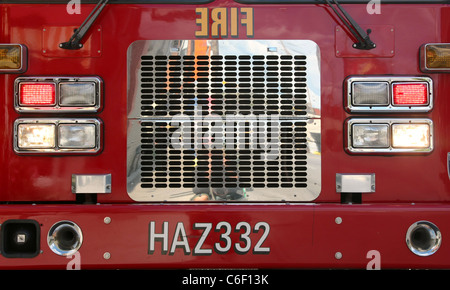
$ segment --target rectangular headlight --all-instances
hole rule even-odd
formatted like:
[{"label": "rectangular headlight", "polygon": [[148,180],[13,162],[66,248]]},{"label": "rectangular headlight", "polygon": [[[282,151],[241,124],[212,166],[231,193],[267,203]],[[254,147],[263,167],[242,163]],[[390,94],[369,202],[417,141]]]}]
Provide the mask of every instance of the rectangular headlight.
[{"label": "rectangular headlight", "polygon": [[96,87],[94,82],[62,82],[59,84],[60,102],[60,106],[78,106],[83,107],[94,106],[96,102]]},{"label": "rectangular headlight", "polygon": [[59,132],[58,139],[58,143],[60,148],[77,148],[84,149],[95,148],[97,139],[96,134],[96,128],[95,124],[81,124],[77,123],[75,124],[61,124],[58,126]]},{"label": "rectangular headlight", "polygon": [[96,119],[27,119],[23,118],[15,121],[14,148],[17,153],[47,153],[51,154],[56,153],[96,153],[100,151],[101,145],[101,122]]},{"label": "rectangular headlight", "polygon": [[353,83],[352,92],[352,100],[353,105],[358,106],[385,106],[389,105],[389,86],[388,82],[376,82],[378,81],[370,82],[363,82],[359,81]]},{"label": "rectangular headlight", "polygon": [[353,132],[352,135],[352,143],[354,147],[359,148],[389,148],[389,124],[354,124],[352,127]]},{"label": "rectangular headlight", "polygon": [[392,124],[392,146],[395,148],[428,148],[430,145],[430,124]]},{"label": "rectangular headlight", "polygon": [[18,113],[34,113],[38,112],[47,113],[68,113],[75,112],[79,113],[86,112],[92,113],[97,112],[101,109],[102,81],[99,77],[20,77],[15,80],[15,108]]},{"label": "rectangular headlight", "polygon": [[370,154],[383,153],[389,154],[402,153],[427,153],[433,151],[433,122],[429,119],[360,119],[354,118],[346,121],[346,130],[347,134],[346,149],[351,153],[366,153]]},{"label": "rectangular headlight", "polygon": [[19,124],[17,131],[17,144],[18,148],[26,150],[34,148],[51,149],[55,147],[55,132],[56,124],[44,124]]}]

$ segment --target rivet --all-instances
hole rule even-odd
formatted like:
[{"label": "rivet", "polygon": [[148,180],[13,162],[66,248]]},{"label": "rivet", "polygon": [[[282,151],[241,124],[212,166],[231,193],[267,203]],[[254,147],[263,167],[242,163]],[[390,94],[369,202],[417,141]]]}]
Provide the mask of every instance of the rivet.
[{"label": "rivet", "polygon": [[109,224],[111,222],[111,218],[109,217],[105,217],[104,219],[104,223],[107,224]]},{"label": "rivet", "polygon": [[103,255],[103,258],[107,260],[110,259],[111,255],[109,252],[105,252]]},{"label": "rivet", "polygon": [[342,222],[342,218],[340,217],[336,217],[335,220],[336,224],[341,224]]},{"label": "rivet", "polygon": [[342,258],[342,253],[340,252],[336,252],[335,254],[335,258],[339,260],[340,259]]}]

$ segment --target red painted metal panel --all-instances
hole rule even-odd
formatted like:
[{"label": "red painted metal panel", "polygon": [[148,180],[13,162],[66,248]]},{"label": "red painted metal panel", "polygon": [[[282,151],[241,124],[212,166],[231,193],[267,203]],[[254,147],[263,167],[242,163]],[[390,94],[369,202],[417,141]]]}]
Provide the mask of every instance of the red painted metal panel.
[{"label": "red painted metal panel", "polygon": [[[44,56],[41,50],[49,44],[43,43],[42,32],[43,27],[73,27],[82,22],[93,6],[82,4],[82,14],[67,16],[64,5],[2,5],[3,21],[8,23],[4,28],[1,41],[23,43],[29,48],[29,68],[25,75],[97,75],[103,78],[105,85],[105,110],[97,116],[105,123],[105,144],[103,153],[95,157],[47,157],[17,156],[12,153],[12,124],[19,115],[13,110],[12,101],[14,75],[1,75],[0,80],[4,85],[1,94],[3,112],[1,126],[3,134],[1,160],[5,166],[0,178],[6,189],[0,196],[0,200],[35,201],[75,200],[69,185],[72,174],[98,174],[111,173],[113,177],[112,194],[98,197],[104,202],[131,202],[126,192],[126,49],[136,39],[178,39],[193,38],[197,29],[195,5],[108,5],[97,20],[97,25],[101,25],[101,57],[77,57],[65,58]],[[449,145],[447,139],[438,137],[444,136],[448,104],[445,95],[449,75],[432,75],[436,93],[436,104],[433,112],[425,115],[435,121],[436,148],[433,153],[425,156],[401,156],[388,158],[380,156],[348,156],[343,149],[343,122],[349,115],[343,110],[342,84],[346,76],[357,74],[399,74],[416,75],[421,74],[418,65],[418,49],[424,42],[438,42],[447,35],[441,31],[440,14],[447,11],[439,5],[396,5],[384,4],[380,15],[367,15],[365,5],[345,5],[347,10],[364,27],[389,25],[395,29],[395,57],[383,58],[359,58],[335,57],[335,27],[339,24],[330,14],[328,7],[313,5],[259,5],[254,7],[255,38],[266,39],[310,39],[318,43],[321,50],[322,86],[322,192],[317,201],[339,201],[339,196],[335,191],[335,173],[373,172],[377,177],[377,193],[362,196],[368,202],[401,201],[405,202],[416,201],[432,202],[449,200],[449,185],[445,160]],[[232,4],[228,1],[216,1],[204,6],[215,7]],[[374,40],[386,31],[375,28],[373,34]],[[423,173],[416,168],[427,168],[427,178],[423,179]]]},{"label": "red painted metal panel", "polygon": [[[46,236],[51,226],[61,220],[72,220],[82,229],[83,243],[79,251],[81,269],[98,268],[294,268],[352,268],[365,269],[373,257],[367,255],[371,251],[379,251],[381,269],[398,268],[449,268],[450,247],[444,242],[436,253],[428,257],[418,257],[407,248],[405,240],[407,230],[415,221],[428,220],[437,225],[444,234],[450,231],[450,226],[447,221],[450,214],[449,207],[432,204],[404,205],[293,205],[281,204],[277,205],[242,205],[218,207],[214,205],[121,205],[63,206],[1,206],[0,224],[9,219],[35,219],[41,226],[40,253],[36,258],[7,258],[0,256],[0,268],[54,268],[65,269],[73,257],[68,258],[56,255],[47,247]],[[149,224],[155,222],[155,233],[163,234],[163,221],[168,223],[168,252],[161,251],[164,238],[155,241],[154,252],[149,253]],[[245,227],[235,231],[239,222],[247,223],[253,229],[258,222],[266,222],[270,228],[261,227],[259,231],[250,233],[251,246],[249,251],[243,254],[234,249],[235,244],[245,248]],[[229,235],[232,247],[225,253],[221,253],[214,248],[216,243],[225,248],[227,243],[221,235],[225,233],[225,227],[215,228],[222,222],[228,223],[232,230]],[[213,226],[199,245],[199,241],[205,233],[204,228],[194,229],[194,224],[208,223]],[[252,252],[260,240],[261,247],[269,250],[263,254],[256,254]],[[197,248],[211,251],[209,255],[194,255]],[[177,235],[176,226],[185,229],[185,236]],[[181,243],[184,238],[189,246],[187,253]],[[175,241],[180,242],[178,247],[172,246]],[[110,218],[110,223],[105,223],[105,217]],[[104,258],[104,253],[109,253],[109,259]]]},{"label": "red painted metal panel", "polygon": [[93,57],[100,57],[102,49],[101,26],[96,25],[91,28],[90,33],[86,37],[83,43],[83,47],[77,50],[70,50],[59,48],[60,43],[68,41],[73,34],[77,27],[78,26],[44,26],[42,29],[42,55],[49,57],[63,57],[61,58],[74,57],[86,58]]}]

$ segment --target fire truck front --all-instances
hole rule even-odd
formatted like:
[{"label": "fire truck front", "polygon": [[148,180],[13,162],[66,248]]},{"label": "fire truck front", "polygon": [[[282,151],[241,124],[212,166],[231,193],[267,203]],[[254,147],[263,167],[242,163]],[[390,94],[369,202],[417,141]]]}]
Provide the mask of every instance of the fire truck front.
[{"label": "fire truck front", "polygon": [[86,0],[4,0],[0,5],[0,149],[0,269],[30,268],[63,269],[134,268],[450,268],[450,247],[445,237],[450,233],[450,145],[448,131],[450,78],[450,9],[447,0],[284,0]]}]

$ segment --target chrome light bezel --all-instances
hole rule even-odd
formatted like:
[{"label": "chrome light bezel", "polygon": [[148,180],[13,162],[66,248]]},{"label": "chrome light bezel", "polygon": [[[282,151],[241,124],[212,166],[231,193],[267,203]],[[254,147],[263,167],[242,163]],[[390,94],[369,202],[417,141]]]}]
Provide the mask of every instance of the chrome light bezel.
[{"label": "chrome light bezel", "polygon": [[[354,118],[350,119],[346,119],[345,126],[346,141],[345,148],[348,153],[357,154],[399,154],[403,153],[422,154],[432,152],[434,148],[433,125],[432,120],[423,118],[419,119],[390,118],[392,119],[384,118],[377,119],[373,118]],[[412,147],[408,148],[402,147],[393,147],[392,126],[396,124],[427,124],[429,127],[429,146],[425,148],[423,147]],[[377,124],[389,126],[389,132],[388,136],[389,140],[389,146],[385,148],[367,147],[357,147],[353,146],[353,125],[365,124],[375,125]]]},{"label": "chrome light bezel", "polygon": [[[441,232],[437,226],[431,222],[423,220],[413,223],[408,229],[406,235],[406,243],[411,252],[419,256],[424,257],[430,256],[434,254],[440,248],[442,240],[442,236]],[[417,230],[421,230],[426,232],[424,234],[430,244],[428,247],[424,248],[422,246],[415,244],[415,239],[414,234]]]},{"label": "chrome light bezel", "polygon": [[[15,110],[19,113],[95,113],[100,111],[102,107],[103,83],[102,78],[95,76],[73,77],[71,76],[42,76],[38,77],[17,77],[14,83],[14,104]],[[22,105],[20,102],[20,85],[23,83],[51,83],[55,84],[55,104],[53,105],[38,106],[30,105]],[[60,87],[62,83],[68,83],[66,82],[77,83],[87,82],[91,83],[95,88],[94,104],[91,106],[83,106],[79,105],[69,106],[61,104],[60,91]]]},{"label": "chrome light bezel", "polygon": [[[426,76],[352,76],[345,79],[344,90],[344,104],[346,111],[351,113],[355,112],[374,113],[388,113],[392,112],[399,113],[429,112],[433,109],[433,82],[431,78]],[[388,96],[389,104],[385,105],[379,105],[375,104],[371,105],[365,105],[361,106],[353,104],[353,87],[356,82],[384,82],[388,84]],[[394,105],[393,98],[393,88],[394,84],[404,84],[406,83],[410,84],[415,83],[423,83],[427,85],[428,91],[428,103],[425,105]]]},{"label": "chrome light bezel", "polygon": [[[14,121],[14,138],[13,145],[14,151],[18,154],[74,154],[78,153],[85,154],[95,154],[101,151],[102,145],[102,123],[99,119],[89,118],[84,119],[80,118],[75,119],[65,118],[52,119],[46,118],[33,119],[29,118],[21,118]],[[95,127],[95,146],[92,148],[62,148],[59,144],[59,124],[93,124]],[[55,125],[55,146],[52,148],[38,148],[40,147],[27,148],[19,147],[19,126],[23,124],[51,124]]]}]

